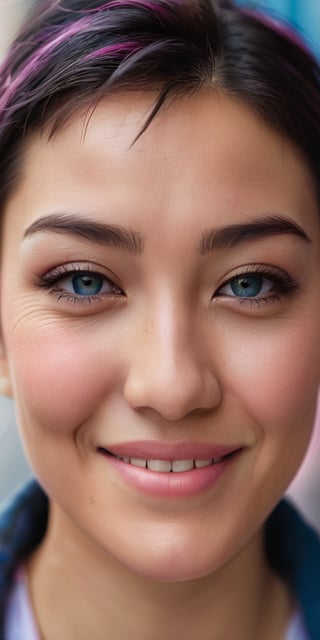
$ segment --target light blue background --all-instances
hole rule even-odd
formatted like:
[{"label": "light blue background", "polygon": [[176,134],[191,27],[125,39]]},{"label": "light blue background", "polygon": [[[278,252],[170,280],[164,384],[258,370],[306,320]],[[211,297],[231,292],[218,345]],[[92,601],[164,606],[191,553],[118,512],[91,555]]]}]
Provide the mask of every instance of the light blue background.
[{"label": "light blue background", "polygon": [[291,23],[302,35],[317,54],[320,55],[320,0],[251,0],[239,0],[239,3],[246,6],[250,5],[256,8],[260,8],[275,17],[283,18]]}]

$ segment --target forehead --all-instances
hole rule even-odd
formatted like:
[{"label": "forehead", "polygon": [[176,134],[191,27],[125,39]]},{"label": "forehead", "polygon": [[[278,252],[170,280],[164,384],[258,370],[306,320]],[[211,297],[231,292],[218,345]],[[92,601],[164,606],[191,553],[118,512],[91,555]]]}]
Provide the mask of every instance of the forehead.
[{"label": "forehead", "polygon": [[11,200],[15,203],[22,197],[24,206],[18,208],[17,223],[27,226],[40,216],[53,211],[74,211],[106,217],[112,223],[132,224],[133,218],[136,225],[153,230],[155,224],[173,233],[176,225],[198,224],[202,227],[211,224],[219,225],[261,213],[281,211],[294,216],[298,222],[306,224],[306,216],[317,215],[316,198],[310,174],[298,150],[271,129],[245,106],[227,96],[208,89],[193,96],[177,99],[163,110],[153,121],[145,133],[134,143],[154,104],[154,95],[127,94],[111,97],[101,102],[88,119],[87,114],[76,117],[48,141],[48,135],[36,133],[26,144],[23,166],[23,177]]}]

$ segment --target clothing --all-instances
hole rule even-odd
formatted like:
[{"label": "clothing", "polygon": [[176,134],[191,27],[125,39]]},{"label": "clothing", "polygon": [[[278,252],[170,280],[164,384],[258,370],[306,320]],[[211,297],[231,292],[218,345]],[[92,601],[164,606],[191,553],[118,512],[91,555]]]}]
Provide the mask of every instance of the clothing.
[{"label": "clothing", "polygon": [[8,602],[4,627],[4,640],[40,640],[35,619],[33,614],[23,570],[19,569],[15,577],[12,591]]},{"label": "clothing", "polygon": [[[297,611],[291,620],[286,631],[284,640],[306,640],[310,637],[307,631],[300,611]],[[30,640],[39,640],[36,636],[35,638],[30,638]]]},{"label": "clothing", "polygon": [[[303,616],[303,622],[307,631],[307,640],[320,640],[320,540],[317,534],[303,519],[292,504],[286,500],[281,500],[266,522],[265,531],[266,555],[271,566],[291,584]],[[48,500],[38,484],[33,480],[11,501],[0,517],[0,640],[4,640],[4,621],[8,605],[8,599],[15,573],[24,560],[40,542],[45,532],[48,512]],[[304,640],[304,638],[292,636],[285,640]]]},{"label": "clothing", "polygon": [[43,537],[46,528],[48,513],[48,500],[41,488],[35,481],[30,481],[27,485],[5,504],[0,516],[0,640],[4,640],[4,620],[7,607],[8,597],[16,570],[37,546]]}]

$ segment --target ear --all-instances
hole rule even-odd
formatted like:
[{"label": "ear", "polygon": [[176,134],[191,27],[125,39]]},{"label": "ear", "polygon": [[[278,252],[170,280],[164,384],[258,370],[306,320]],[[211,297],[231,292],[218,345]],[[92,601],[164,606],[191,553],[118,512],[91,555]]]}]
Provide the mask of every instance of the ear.
[{"label": "ear", "polygon": [[1,336],[0,337],[0,395],[11,397],[13,396],[12,390],[11,379],[9,371],[8,363],[5,350]]}]

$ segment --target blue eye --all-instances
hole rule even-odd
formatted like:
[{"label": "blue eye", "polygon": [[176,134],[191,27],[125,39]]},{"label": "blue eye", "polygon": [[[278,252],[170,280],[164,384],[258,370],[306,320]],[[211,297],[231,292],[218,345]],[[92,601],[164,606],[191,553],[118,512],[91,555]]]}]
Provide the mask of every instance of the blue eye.
[{"label": "blue eye", "polygon": [[81,274],[76,274],[71,277],[71,283],[74,291],[73,292],[81,296],[87,296],[98,295],[102,290],[104,282],[103,276],[99,274],[94,274],[82,272]]},{"label": "blue eye", "polygon": [[243,275],[233,278],[230,282],[230,287],[234,295],[247,298],[255,297],[262,293],[265,278],[258,275]]},{"label": "blue eye", "polygon": [[88,269],[75,268],[69,269],[67,266],[63,265],[40,277],[40,285],[50,293],[58,298],[58,300],[70,301],[74,303],[86,302],[91,303],[99,301],[102,297],[123,297],[123,291],[118,287],[107,277],[101,273]]},{"label": "blue eye", "polygon": [[275,276],[271,276],[268,278],[258,273],[248,273],[246,274],[241,274],[230,279],[224,286],[219,289],[218,294],[220,296],[232,297],[242,299],[256,299],[258,300],[265,295],[269,296],[274,289],[280,289],[280,284],[275,284]]}]

